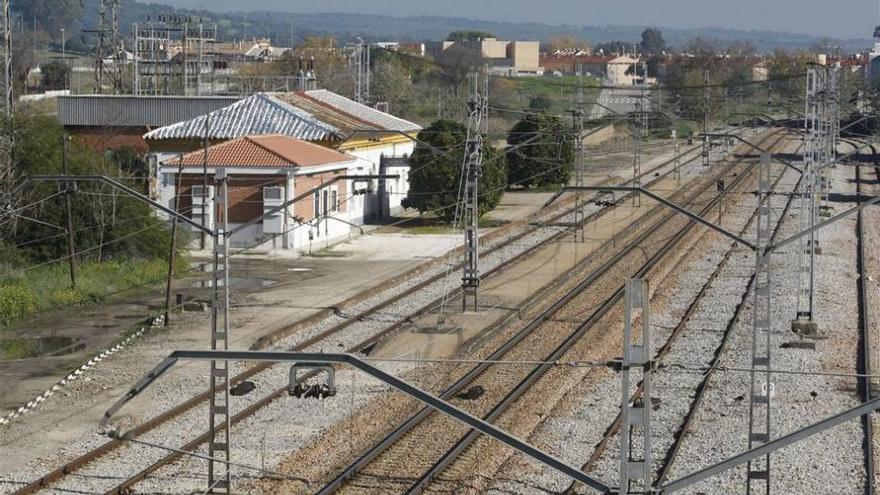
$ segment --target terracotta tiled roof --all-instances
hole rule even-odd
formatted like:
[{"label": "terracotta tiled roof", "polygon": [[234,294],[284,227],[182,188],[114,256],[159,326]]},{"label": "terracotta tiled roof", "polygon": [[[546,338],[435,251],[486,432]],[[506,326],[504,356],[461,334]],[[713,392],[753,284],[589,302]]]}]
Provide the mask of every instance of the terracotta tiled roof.
[{"label": "terracotta tiled roof", "polygon": [[[210,146],[207,150],[207,167],[250,167],[293,168],[319,166],[351,162],[354,158],[322,146],[282,135],[260,135],[256,136],[246,136]],[[183,155],[183,166],[202,166],[205,161],[205,153],[203,149]],[[179,159],[168,160],[168,164],[179,164]]]}]

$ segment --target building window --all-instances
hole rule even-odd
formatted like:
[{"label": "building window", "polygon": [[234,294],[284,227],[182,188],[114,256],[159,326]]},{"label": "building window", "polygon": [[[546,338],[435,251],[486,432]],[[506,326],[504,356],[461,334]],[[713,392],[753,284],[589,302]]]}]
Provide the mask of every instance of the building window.
[{"label": "building window", "polygon": [[320,191],[316,191],[314,194],[313,201],[314,217],[318,219],[321,215],[321,200]]},{"label": "building window", "polygon": [[338,212],[340,209],[338,194],[338,187],[332,186],[330,190],[330,212]]}]

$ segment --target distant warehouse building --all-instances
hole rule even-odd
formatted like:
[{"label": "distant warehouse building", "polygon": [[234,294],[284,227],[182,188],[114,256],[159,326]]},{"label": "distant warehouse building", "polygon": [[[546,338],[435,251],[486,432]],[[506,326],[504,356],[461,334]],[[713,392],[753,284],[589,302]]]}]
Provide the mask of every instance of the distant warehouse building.
[{"label": "distant warehouse building", "polygon": [[429,43],[425,49],[433,58],[438,59],[443,57],[443,53],[455,47],[459,47],[476,52],[489,67],[490,72],[495,75],[510,77],[531,76],[540,76],[544,75],[544,69],[540,64],[540,43],[536,41],[504,41],[493,38],[486,38],[458,43],[447,41]]},{"label": "distant warehouse building", "polygon": [[148,148],[143,134],[152,130],[195,117],[227,106],[238,101],[239,97],[214,96],[206,97],[164,96],[97,95],[72,95],[58,97],[58,111],[59,121],[66,130],[99,152],[111,150],[130,149],[145,154]]},{"label": "distant warehouse building", "polygon": [[[231,246],[271,250],[286,250],[302,252],[310,248],[313,242],[329,242],[347,236],[362,212],[353,207],[352,198],[357,195],[349,181],[340,178],[356,172],[358,159],[316,144],[281,135],[261,135],[243,137],[212,145],[206,149],[187,153],[167,165],[175,170],[171,182],[164,192],[179,200],[178,210],[204,225],[213,227],[219,207],[213,200],[215,192],[214,174],[222,167],[228,176],[228,219],[231,229],[254,222],[231,237]],[[260,220],[265,212],[301,197],[282,211]],[[204,171],[208,174],[208,185],[205,191]],[[175,189],[179,180],[180,190]]]}]

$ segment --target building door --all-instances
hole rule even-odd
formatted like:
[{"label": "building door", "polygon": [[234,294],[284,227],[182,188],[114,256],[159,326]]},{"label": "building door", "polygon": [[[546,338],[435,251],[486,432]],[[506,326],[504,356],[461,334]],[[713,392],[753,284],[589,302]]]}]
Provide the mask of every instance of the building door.
[{"label": "building door", "polygon": [[329,236],[328,217],[330,211],[329,194],[329,190],[325,188],[323,191],[323,204],[322,211],[325,217],[324,224],[325,234]]},{"label": "building door", "polygon": [[321,229],[320,231],[321,208],[321,200],[320,191],[315,191],[313,197],[313,203],[314,219],[315,229],[317,232],[317,236],[320,237]]}]

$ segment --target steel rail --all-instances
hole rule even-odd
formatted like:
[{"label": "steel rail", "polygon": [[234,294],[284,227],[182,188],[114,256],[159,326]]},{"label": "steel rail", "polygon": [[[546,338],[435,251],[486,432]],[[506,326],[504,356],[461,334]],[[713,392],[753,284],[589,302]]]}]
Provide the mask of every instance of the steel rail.
[{"label": "steel rail", "polygon": [[[675,213],[669,213],[658,224],[641,235],[625,249],[617,254],[545,311],[490,356],[489,361],[497,360],[518,344],[529,334],[579,294],[630,252],[638,247],[639,243],[658,230]],[[321,490],[317,495],[326,495],[335,491],[342,486],[345,482],[382,453],[387,448],[422,421],[431,411],[427,409],[422,409],[390,434],[382,441],[360,457],[338,476]],[[489,368],[490,363],[482,363],[474,368],[445,391],[440,397],[447,398],[452,397]],[[601,315],[583,324],[561,347],[568,349]],[[544,372],[541,371],[529,377],[529,384],[522,386],[523,391]],[[713,184],[707,183],[702,190],[694,194],[694,198],[704,192]],[[604,304],[600,311],[604,314],[611,307]],[[622,292],[618,291],[612,298],[619,297]],[[747,175],[741,174],[739,181]],[[551,357],[545,360],[556,360]],[[512,398],[510,393],[507,398]],[[502,408],[506,408],[507,403]]]},{"label": "steel rail", "polygon": [[[408,494],[417,494],[422,492],[439,474],[453,463],[479,436],[478,432],[471,430],[407,491]],[[544,361],[551,362],[559,360],[577,341],[623,297],[624,288],[620,287],[586,322],[549,356]],[[500,403],[484,418],[490,422],[495,421],[508,407],[522,396],[552,365],[544,364],[537,367]],[[691,230],[697,226],[698,222],[691,218],[691,221],[652,257],[633,277],[642,278],[665,257],[667,253],[685,237]],[[707,214],[728,194],[751,174],[742,172],[733,180],[731,186],[717,196],[701,210],[700,216]],[[668,218],[672,218],[676,212],[668,213]]]},{"label": "steel rail", "polygon": [[[871,336],[872,330],[870,316],[868,295],[869,289],[867,281],[867,235],[863,211],[859,210],[856,222],[857,248],[857,267],[859,275],[857,280],[859,323],[860,336],[857,360],[857,372],[865,375],[858,383],[858,391],[863,402],[869,402],[872,398],[871,379],[872,361],[871,357],[872,347]],[[870,415],[861,416],[861,421],[864,434],[863,450],[866,475],[865,495],[875,495],[874,431],[872,419]],[[863,179],[861,166],[855,166],[857,202],[862,203],[862,193]],[[877,149],[872,145],[868,145],[872,153],[874,171],[877,178],[880,179],[880,165],[877,161]]]},{"label": "steel rail", "polygon": [[[724,266],[728,264],[735,251],[735,243],[734,241],[717,267],[701,287],[700,291],[690,303],[667,339],[656,354],[655,361],[661,361],[670,351],[673,345],[699,306],[712,284],[720,274]],[[584,472],[592,471],[605,452],[612,437],[619,431],[621,424],[621,416],[618,412],[617,417],[603,434],[602,438],[595,446],[592,454],[582,468]],[[637,400],[642,397],[643,388],[640,382],[631,400]],[[757,214],[757,210],[751,214],[741,234],[742,236]],[[574,493],[575,484],[571,484],[564,493],[568,494]],[[781,180],[782,174],[776,180],[772,188],[776,188]],[[740,311],[743,305],[744,299],[737,306],[736,312]],[[722,353],[716,351],[714,362]],[[727,328],[731,328],[730,323]]]}]

